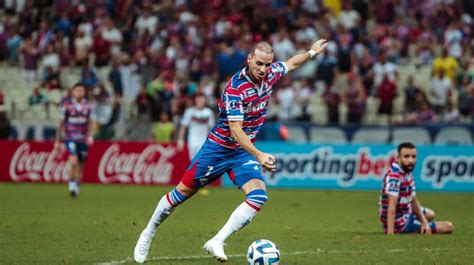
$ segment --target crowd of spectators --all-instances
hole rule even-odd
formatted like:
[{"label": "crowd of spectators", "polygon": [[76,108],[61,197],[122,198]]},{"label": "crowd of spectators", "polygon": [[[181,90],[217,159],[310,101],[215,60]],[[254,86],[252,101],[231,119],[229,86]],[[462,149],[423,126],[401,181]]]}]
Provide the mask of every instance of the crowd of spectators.
[{"label": "crowd of spectators", "polygon": [[[319,97],[326,106],[328,123],[362,123],[367,110],[367,102],[370,96],[379,100],[378,114],[389,117],[390,122],[410,123],[471,121],[474,116],[473,4],[469,1],[455,0],[379,0],[375,1],[353,0],[264,0],[260,1],[240,0],[209,1],[205,0],[150,1],[117,0],[79,1],[34,1],[8,0],[5,4],[0,20],[0,59],[13,66],[22,67],[24,80],[36,88],[29,100],[32,105],[45,100],[37,87],[50,90],[65,89],[61,77],[63,69],[76,66],[81,69],[79,79],[88,87],[89,95],[101,108],[102,124],[109,124],[121,102],[132,102],[136,107],[137,116],[147,120],[167,122],[167,115],[176,124],[196,93],[204,94],[210,106],[215,108],[217,99],[227,79],[244,65],[249,47],[254,41],[267,40],[273,45],[276,60],[285,60],[297,53],[306,51],[316,39],[325,38],[330,42],[325,52],[278,83],[268,118],[284,121],[300,120],[309,122],[314,115],[314,100]],[[417,71],[413,72],[404,88],[400,87],[399,69],[409,64],[415,64],[417,68],[433,67],[429,87],[421,87],[417,80]],[[406,102],[400,117],[392,119],[395,100],[403,95]],[[109,80],[101,80],[97,72],[106,66]],[[340,111],[342,105],[346,105],[347,115],[344,120]],[[0,90],[0,104],[4,95]]]}]

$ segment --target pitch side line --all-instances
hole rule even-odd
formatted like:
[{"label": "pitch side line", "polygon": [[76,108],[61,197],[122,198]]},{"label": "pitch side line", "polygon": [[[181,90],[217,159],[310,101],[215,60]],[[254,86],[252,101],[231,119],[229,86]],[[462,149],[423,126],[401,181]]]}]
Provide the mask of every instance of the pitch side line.
[{"label": "pitch side line", "polygon": [[[304,251],[284,252],[280,254],[283,256],[308,255],[335,254],[355,254],[378,253],[392,253],[411,252],[428,251],[443,252],[456,249],[457,248],[432,248],[410,249],[397,249],[375,250],[372,251],[368,250],[324,250],[318,248],[317,250],[311,251]],[[210,255],[191,255],[187,256],[171,256],[151,257],[146,260],[149,261],[167,261],[172,260],[176,261],[183,260],[206,259],[215,259]],[[95,265],[106,265],[121,264],[129,262],[134,262],[134,260],[131,256],[127,258],[122,260],[97,263]],[[226,256],[230,258],[236,258],[245,257],[247,254],[231,254]],[[470,248],[461,248],[467,250]]]}]

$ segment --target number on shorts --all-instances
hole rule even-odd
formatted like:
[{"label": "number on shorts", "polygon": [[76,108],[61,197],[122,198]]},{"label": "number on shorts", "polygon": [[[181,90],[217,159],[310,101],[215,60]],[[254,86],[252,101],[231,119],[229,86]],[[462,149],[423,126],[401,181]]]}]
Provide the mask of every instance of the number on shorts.
[{"label": "number on shorts", "polygon": [[207,177],[208,176],[212,173],[212,171],[214,168],[214,166],[208,166],[208,170],[205,176]]}]

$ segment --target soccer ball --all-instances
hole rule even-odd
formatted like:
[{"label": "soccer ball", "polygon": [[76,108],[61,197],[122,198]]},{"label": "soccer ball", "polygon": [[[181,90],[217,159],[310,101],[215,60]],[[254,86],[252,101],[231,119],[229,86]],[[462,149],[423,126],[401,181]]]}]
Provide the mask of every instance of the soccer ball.
[{"label": "soccer ball", "polygon": [[278,265],[280,260],[280,253],[278,248],[273,242],[264,239],[260,239],[255,241],[249,246],[247,254],[248,264],[251,265]]}]

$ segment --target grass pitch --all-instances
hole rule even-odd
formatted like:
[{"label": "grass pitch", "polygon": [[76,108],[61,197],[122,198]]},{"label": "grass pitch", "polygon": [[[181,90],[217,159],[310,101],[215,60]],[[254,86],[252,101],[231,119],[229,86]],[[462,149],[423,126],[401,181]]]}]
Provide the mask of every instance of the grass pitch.
[{"label": "grass pitch", "polygon": [[[270,190],[269,200],[251,224],[227,240],[226,252],[231,256],[228,264],[246,264],[245,254],[252,241],[263,238],[275,242],[281,250],[281,264],[474,264],[474,194],[428,193],[419,192],[418,196],[423,205],[436,210],[438,220],[449,220],[454,223],[455,231],[452,235],[423,236],[419,235],[387,236],[383,234],[378,219],[378,192],[346,191]],[[0,186],[0,264],[86,264],[109,263],[132,264],[134,245],[160,197],[172,187],[166,187],[82,185],[80,197],[75,200],[70,199],[65,184],[2,184]],[[236,189],[211,188],[208,195],[199,194],[181,206],[161,227],[150,251],[148,264],[218,264],[201,249],[204,242],[215,234],[225,222],[235,207],[244,200],[244,194]]]}]

